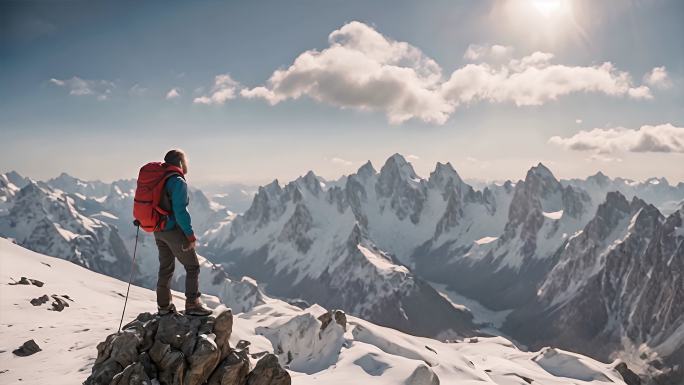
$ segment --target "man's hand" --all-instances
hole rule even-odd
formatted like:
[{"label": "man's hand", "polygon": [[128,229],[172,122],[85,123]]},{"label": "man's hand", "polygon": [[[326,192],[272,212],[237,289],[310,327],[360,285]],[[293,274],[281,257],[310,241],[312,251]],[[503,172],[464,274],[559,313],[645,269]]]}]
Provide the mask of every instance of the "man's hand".
[{"label": "man's hand", "polygon": [[190,241],[187,247],[181,247],[182,251],[189,251],[193,249],[195,249],[196,245],[196,241]]}]

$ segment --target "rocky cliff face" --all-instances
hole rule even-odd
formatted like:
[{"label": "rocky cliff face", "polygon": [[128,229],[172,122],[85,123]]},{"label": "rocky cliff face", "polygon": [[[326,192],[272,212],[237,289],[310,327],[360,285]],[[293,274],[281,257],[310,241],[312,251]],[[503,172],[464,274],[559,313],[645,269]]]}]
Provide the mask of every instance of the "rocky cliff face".
[{"label": "rocky cliff face", "polygon": [[533,346],[551,343],[606,359],[615,356],[615,352],[636,367],[647,368],[651,376],[666,381],[682,375],[684,368],[681,363],[684,340],[680,332],[684,321],[684,284],[684,228],[681,210],[666,218],[653,206],[635,198],[630,203],[620,192],[608,193],[606,201],[598,209],[595,218],[562,249],[558,263],[541,285],[534,301],[512,313],[505,327]]},{"label": "rocky cliff face", "polygon": [[478,300],[494,309],[507,309],[519,306],[534,296],[538,284],[553,266],[556,260],[556,249],[591,218],[593,203],[587,194],[570,186],[563,186],[544,165],[540,164],[528,171],[525,180],[518,182],[514,187],[509,182],[498,195],[513,190],[508,206],[499,207],[491,203],[493,193],[488,190],[481,195],[484,207],[507,212],[507,217],[500,226],[500,232],[489,237],[461,244],[458,248],[451,244],[440,244],[438,239],[432,239],[413,252],[417,272],[431,280],[447,284],[453,289]]}]

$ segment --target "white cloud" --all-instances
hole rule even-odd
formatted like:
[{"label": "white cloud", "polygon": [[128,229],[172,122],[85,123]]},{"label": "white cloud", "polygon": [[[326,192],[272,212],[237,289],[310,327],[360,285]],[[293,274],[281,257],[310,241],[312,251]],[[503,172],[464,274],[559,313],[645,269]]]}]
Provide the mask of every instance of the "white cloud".
[{"label": "white cloud", "polygon": [[168,100],[179,98],[181,92],[179,88],[172,88],[166,93],[165,98]]},{"label": "white cloud", "polygon": [[619,163],[623,161],[623,159],[618,157],[612,157],[602,154],[596,153],[598,154],[593,154],[587,158],[585,160],[589,162],[598,162],[611,163],[615,162]]},{"label": "white cloud", "polygon": [[583,120],[578,118],[578,119],[575,120],[575,123],[578,124],[582,124],[583,122]]},{"label": "white cloud", "polygon": [[470,44],[467,48],[464,54],[464,58],[470,61],[475,61],[487,59],[501,59],[510,56],[513,51],[513,47],[495,44],[496,45],[484,45]]},{"label": "white cloud", "polygon": [[136,83],[129,89],[129,94],[135,96],[141,96],[145,94],[148,90],[148,89],[143,87]]},{"label": "white cloud", "polygon": [[69,89],[69,95],[82,96],[92,96],[100,100],[108,99],[116,85],[113,82],[105,80],[88,80],[75,76],[71,78],[69,79],[61,79],[51,78],[50,83],[60,87],[64,87]]},{"label": "white cloud", "polygon": [[[332,32],[328,38],[329,46],[322,50],[309,50],[300,54],[289,67],[274,71],[265,85],[242,89],[240,95],[246,98],[261,98],[273,105],[291,99],[298,99],[305,96],[319,102],[339,107],[383,112],[391,123],[397,124],[413,118],[442,125],[459,106],[480,102],[499,103],[513,103],[518,106],[537,106],[573,93],[600,93],[611,96],[638,99],[652,99],[649,86],[634,84],[629,73],[617,69],[609,62],[592,66],[569,66],[551,63],[555,55],[550,53],[536,52],[518,59],[509,59],[514,48],[500,45],[486,46],[470,45],[465,58],[489,61],[468,64],[456,70],[445,81],[440,66],[409,43],[395,41],[381,34],[368,25],[353,21]],[[195,103],[211,103],[211,98],[205,96],[195,99]],[[229,88],[228,95],[232,98],[237,88],[237,83]]]},{"label": "white cloud", "polygon": [[570,150],[583,151],[593,151],[598,154],[607,154],[619,152],[643,152],[684,153],[684,127],[677,127],[668,123],[654,126],[645,125],[637,129],[629,129],[621,127],[615,128],[597,128],[587,131],[582,131],[570,137],[564,138],[556,136],[550,138],[548,142]]},{"label": "white cloud", "polygon": [[665,67],[661,66],[662,67],[654,67],[651,71],[644,75],[643,80],[645,83],[656,88],[666,89],[671,87],[672,83],[670,79],[667,71]]},{"label": "white cloud", "polygon": [[354,163],[352,162],[338,157],[334,157],[329,160],[332,162],[332,163],[344,166],[350,166]]},{"label": "white cloud", "polygon": [[328,35],[329,47],[321,51],[310,50],[300,54],[288,68],[275,71],[265,86],[242,90],[242,96],[249,98],[262,98],[273,104],[289,99],[296,99],[307,96],[317,101],[344,108],[384,111],[391,123],[399,123],[414,118],[439,124],[444,123],[454,107],[442,98],[439,89],[439,82],[441,78],[441,68],[417,48],[407,43],[394,41],[382,35],[369,26],[359,22],[351,22]]},{"label": "white cloud", "polygon": [[411,161],[415,161],[420,159],[420,157],[416,155],[412,154],[410,154],[406,156],[406,159]]},{"label": "white cloud", "polygon": [[552,54],[536,52],[519,60],[511,60],[506,66],[494,67],[486,63],[478,64],[469,64],[455,71],[443,85],[444,97],[456,105],[473,103],[478,101],[499,102],[511,102],[519,106],[541,105],[562,96],[579,92],[596,92],[614,96],[627,96],[638,99],[647,99],[652,97],[647,86],[634,87],[628,73],[616,70],[610,62],[597,66],[570,66],[551,64]]},{"label": "white cloud", "polygon": [[209,94],[197,97],[192,101],[197,104],[220,105],[236,97],[240,85],[227,74],[223,74],[215,76],[214,84]]}]

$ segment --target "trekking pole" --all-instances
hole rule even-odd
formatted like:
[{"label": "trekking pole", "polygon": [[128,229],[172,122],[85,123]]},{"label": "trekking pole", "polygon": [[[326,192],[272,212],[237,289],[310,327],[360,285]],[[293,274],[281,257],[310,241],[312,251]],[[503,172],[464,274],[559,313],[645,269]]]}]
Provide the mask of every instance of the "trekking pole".
[{"label": "trekking pole", "polygon": [[117,333],[121,331],[122,324],[125,312],[130,289],[131,283],[134,273],[137,248],[140,225],[140,223],[137,219],[132,223],[137,227],[136,234],[135,243],[130,275],[123,309],[119,327]]}]

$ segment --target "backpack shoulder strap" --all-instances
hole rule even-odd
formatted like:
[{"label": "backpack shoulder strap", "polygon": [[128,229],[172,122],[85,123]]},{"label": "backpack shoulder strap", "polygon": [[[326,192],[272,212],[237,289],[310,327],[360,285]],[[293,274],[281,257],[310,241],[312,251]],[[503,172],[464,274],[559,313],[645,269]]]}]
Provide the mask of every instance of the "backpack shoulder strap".
[{"label": "backpack shoulder strap", "polygon": [[160,183],[162,185],[160,193],[160,197],[158,207],[163,210],[162,214],[169,215],[172,211],[172,205],[170,193],[166,187],[166,184],[170,178],[177,175],[178,176],[185,180],[184,175],[174,170],[166,173]]}]

